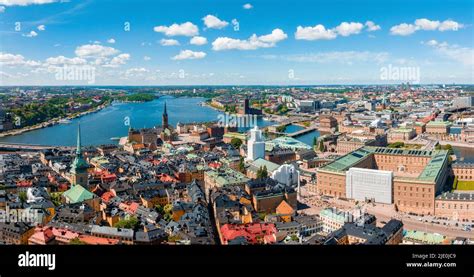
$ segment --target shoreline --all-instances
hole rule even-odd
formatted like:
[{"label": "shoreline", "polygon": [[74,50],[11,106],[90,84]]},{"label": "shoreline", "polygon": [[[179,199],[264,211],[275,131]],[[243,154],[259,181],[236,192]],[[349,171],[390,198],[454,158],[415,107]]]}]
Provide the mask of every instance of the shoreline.
[{"label": "shoreline", "polygon": [[465,148],[474,149],[474,144],[471,144],[463,142],[445,141],[439,141],[439,144],[445,146],[443,145],[448,145],[448,144],[454,147]]},{"label": "shoreline", "polygon": [[76,114],[66,116],[66,117],[50,119],[50,120],[35,125],[24,127],[19,129],[15,129],[2,133],[0,133],[0,138],[11,136],[15,136],[23,134],[32,131],[54,126],[58,124],[61,124],[60,121],[65,120],[70,120],[82,117],[83,116],[97,112],[98,112],[112,104],[112,102],[105,104],[103,104],[93,109],[89,110]]}]

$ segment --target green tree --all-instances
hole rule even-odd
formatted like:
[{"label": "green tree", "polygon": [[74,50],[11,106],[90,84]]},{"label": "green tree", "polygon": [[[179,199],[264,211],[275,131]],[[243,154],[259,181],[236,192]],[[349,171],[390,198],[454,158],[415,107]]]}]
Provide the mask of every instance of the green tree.
[{"label": "green tree", "polygon": [[21,202],[24,203],[25,203],[27,199],[27,195],[26,192],[22,191],[18,193],[18,195]]},{"label": "green tree", "polygon": [[325,148],[324,143],[322,140],[320,140],[319,145],[319,150],[320,152],[324,152]]},{"label": "green tree", "polygon": [[137,218],[135,217],[131,217],[128,219],[124,219],[120,220],[116,223],[114,227],[119,228],[135,229],[138,228],[139,222]]},{"label": "green tree", "polygon": [[86,245],[86,243],[82,241],[78,238],[74,238],[68,242],[70,243],[68,244],[73,245]]},{"label": "green tree", "polygon": [[257,171],[257,179],[263,179],[268,177],[268,171],[266,166],[262,166],[264,167],[260,167]]},{"label": "green tree", "polygon": [[239,149],[242,144],[243,143],[241,139],[237,138],[232,138],[231,142],[230,143],[235,149]]},{"label": "green tree", "polygon": [[242,157],[240,157],[238,168],[240,172],[243,172],[241,173],[245,172],[245,167],[244,158]]}]

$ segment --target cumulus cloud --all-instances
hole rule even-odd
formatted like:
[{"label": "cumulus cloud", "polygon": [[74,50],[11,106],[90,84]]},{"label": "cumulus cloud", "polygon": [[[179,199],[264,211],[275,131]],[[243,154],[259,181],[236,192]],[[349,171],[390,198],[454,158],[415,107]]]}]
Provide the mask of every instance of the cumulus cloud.
[{"label": "cumulus cloud", "polygon": [[452,20],[446,20],[441,22],[437,20],[431,20],[424,18],[414,20],[416,21],[412,24],[404,23],[397,25],[393,26],[390,30],[392,35],[396,35],[405,36],[410,35],[420,30],[429,31],[436,31],[434,30],[443,31],[456,31],[464,27],[464,25]]},{"label": "cumulus cloud", "polygon": [[287,35],[282,30],[277,28],[273,30],[270,34],[266,35],[258,36],[254,34],[246,40],[235,39],[227,37],[220,37],[215,40],[212,44],[213,50],[218,51],[235,49],[240,50],[254,50],[260,48],[267,48],[274,47],[278,42],[286,39]]},{"label": "cumulus cloud", "polygon": [[64,56],[58,56],[56,57],[51,57],[46,59],[46,64],[49,65],[82,65],[87,63],[87,61],[85,59],[77,57],[72,58],[68,58]]},{"label": "cumulus cloud", "polygon": [[0,6],[0,13],[4,13],[6,8],[4,7],[6,6]]},{"label": "cumulus cloud", "polygon": [[130,54],[124,53],[122,54],[121,54],[112,58],[112,60],[104,65],[104,67],[110,67],[114,68],[124,64],[130,59]]},{"label": "cumulus cloud", "polygon": [[107,40],[108,43],[113,44],[116,42],[114,38],[111,38]]},{"label": "cumulus cloud", "polygon": [[43,4],[47,4],[51,3],[58,2],[58,0],[0,0],[0,5],[11,6],[25,6],[35,4],[39,5]]},{"label": "cumulus cloud", "polygon": [[362,30],[364,27],[364,25],[360,23],[356,22],[352,22],[348,23],[349,22],[342,22],[340,25],[335,28],[336,31],[339,35],[344,36],[349,36],[355,34],[359,34]]},{"label": "cumulus cloud", "polygon": [[249,3],[247,3],[243,5],[243,8],[248,10],[253,8],[253,6]]},{"label": "cumulus cloud", "polygon": [[37,61],[31,60],[26,60],[23,55],[18,54],[14,54],[2,52],[0,52],[0,65],[15,66],[28,66],[32,67],[41,65],[41,63]]},{"label": "cumulus cloud", "polygon": [[34,31],[30,31],[29,33],[25,34],[22,35],[25,37],[35,37],[39,34],[38,33]]},{"label": "cumulus cloud", "polygon": [[171,58],[174,60],[178,60],[195,59],[201,59],[205,57],[206,55],[206,53],[202,52],[196,52],[189,50],[181,50],[179,54]]},{"label": "cumulus cloud", "polygon": [[465,65],[470,66],[474,65],[474,49],[467,47],[462,47],[458,45],[454,44],[449,44],[446,42],[439,42],[435,40],[431,40],[422,43],[429,46],[435,49],[437,53],[444,57],[460,63]]},{"label": "cumulus cloud", "polygon": [[85,44],[87,45],[83,45],[76,48],[75,53],[78,57],[106,57],[114,55],[120,53],[118,52],[121,52],[114,48],[100,45],[96,44]]},{"label": "cumulus cloud", "polygon": [[161,45],[164,46],[176,46],[180,45],[179,41],[178,41],[174,39],[161,39],[160,42]]},{"label": "cumulus cloud", "polygon": [[190,44],[197,45],[202,45],[207,44],[207,38],[200,36],[196,36],[190,39]]},{"label": "cumulus cloud", "polygon": [[208,15],[201,19],[203,20],[206,27],[212,29],[221,29],[227,26],[229,23],[220,19],[215,16],[211,15]]},{"label": "cumulus cloud", "polygon": [[186,23],[178,24],[173,24],[170,26],[155,26],[153,31],[163,33],[167,36],[186,36],[190,37],[195,36],[199,34],[199,30],[197,26],[190,22],[184,22]]},{"label": "cumulus cloud", "polygon": [[311,26],[307,27],[298,26],[295,34],[295,38],[299,40],[329,40],[334,39],[338,36],[337,35],[335,31],[330,29],[326,29],[324,25],[320,24],[317,25],[311,28]]},{"label": "cumulus cloud", "polygon": [[45,25],[40,25],[36,28],[40,31],[45,31],[45,27],[46,29]]},{"label": "cumulus cloud", "polygon": [[367,27],[367,31],[372,32],[372,31],[376,31],[381,29],[380,25],[375,24],[373,21],[366,21],[365,26]]},{"label": "cumulus cloud", "polygon": [[355,51],[333,51],[329,52],[322,52],[301,54],[283,55],[265,55],[260,57],[267,59],[279,59],[292,62],[309,63],[337,63],[350,65],[356,63],[375,63],[380,64],[385,62],[389,59],[389,54],[385,52],[356,51]]},{"label": "cumulus cloud", "polygon": [[143,57],[144,61],[148,61],[151,60],[151,57],[147,56],[145,56]]}]

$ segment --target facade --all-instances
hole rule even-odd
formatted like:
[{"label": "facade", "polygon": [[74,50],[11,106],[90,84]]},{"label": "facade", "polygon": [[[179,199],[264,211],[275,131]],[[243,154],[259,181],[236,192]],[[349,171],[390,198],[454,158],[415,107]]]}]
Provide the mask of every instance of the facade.
[{"label": "facade", "polygon": [[389,144],[390,143],[397,142],[401,142],[410,140],[416,136],[416,130],[413,128],[395,128],[397,129],[392,129],[389,131],[387,139]]},{"label": "facade", "polygon": [[265,158],[265,143],[263,139],[262,133],[261,129],[260,131],[256,125],[250,132],[250,139],[248,140],[247,147],[247,160],[251,160],[253,161],[259,158]]},{"label": "facade", "polygon": [[341,198],[347,196],[346,185],[346,173],[351,168],[362,168],[389,171],[393,172],[393,202],[398,210],[405,212],[410,212],[423,215],[433,215],[435,211],[435,196],[442,192],[442,188],[446,181],[448,174],[448,151],[442,150],[417,150],[395,149],[380,147],[371,147],[367,146],[341,157],[317,170],[317,189],[318,193]]},{"label": "facade", "polygon": [[357,168],[350,168],[346,174],[346,198],[354,199],[361,201],[365,201],[369,200],[378,203],[391,204],[393,200],[392,198],[393,194],[393,172],[380,170]]}]

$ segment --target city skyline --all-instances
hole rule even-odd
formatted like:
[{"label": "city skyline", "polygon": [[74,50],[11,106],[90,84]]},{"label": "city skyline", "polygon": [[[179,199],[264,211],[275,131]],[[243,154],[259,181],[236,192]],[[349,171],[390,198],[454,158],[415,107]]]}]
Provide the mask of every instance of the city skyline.
[{"label": "city skyline", "polygon": [[[441,83],[473,84],[472,18],[470,14],[471,6],[467,0],[444,3],[440,1],[394,2],[378,3],[369,0],[349,7],[345,2],[328,3],[303,1],[296,3],[273,3],[265,1],[228,1],[218,5],[202,0],[198,6],[188,0],[179,6],[167,1],[136,1],[132,4],[121,1],[38,1],[17,1],[1,0],[0,4],[2,43],[0,47],[0,85],[132,85],[317,85],[418,83],[422,84]],[[415,78],[383,78],[382,70],[392,68],[418,71]],[[58,71],[70,69],[85,70],[94,78],[58,78]]]}]

